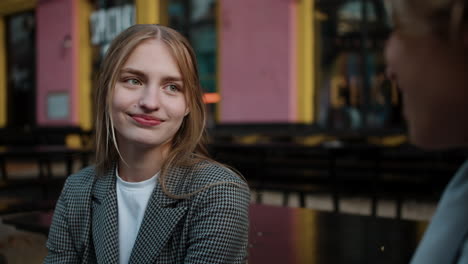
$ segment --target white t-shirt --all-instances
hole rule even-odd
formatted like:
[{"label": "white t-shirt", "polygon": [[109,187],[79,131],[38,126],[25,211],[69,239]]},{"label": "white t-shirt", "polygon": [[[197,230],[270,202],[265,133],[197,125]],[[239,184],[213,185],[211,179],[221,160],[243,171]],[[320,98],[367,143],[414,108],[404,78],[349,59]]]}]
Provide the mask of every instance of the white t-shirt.
[{"label": "white t-shirt", "polygon": [[119,240],[119,254],[120,264],[127,264],[129,260],[145,211],[150,197],[154,189],[159,172],[149,179],[141,182],[127,182],[120,178],[116,169],[116,186],[118,209],[118,222],[119,230],[118,228]]}]

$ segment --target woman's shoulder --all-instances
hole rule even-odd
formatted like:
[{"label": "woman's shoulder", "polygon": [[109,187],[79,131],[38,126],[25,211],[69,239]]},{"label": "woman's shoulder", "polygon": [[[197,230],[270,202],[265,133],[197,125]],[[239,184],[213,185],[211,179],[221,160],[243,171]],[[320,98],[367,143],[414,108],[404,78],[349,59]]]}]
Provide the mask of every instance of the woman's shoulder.
[{"label": "woman's shoulder", "polygon": [[220,184],[224,183],[244,187],[248,189],[248,185],[244,179],[239,173],[228,167],[224,165],[214,161],[208,160],[204,160],[195,164],[190,171],[191,178],[191,189],[196,189],[203,188],[210,185],[216,184]]},{"label": "woman's shoulder", "polygon": [[84,168],[77,172],[70,175],[66,180],[65,184],[64,189],[68,191],[68,192],[73,191],[82,191],[86,189],[92,188],[93,183],[96,176],[96,170],[94,165],[92,165]]}]

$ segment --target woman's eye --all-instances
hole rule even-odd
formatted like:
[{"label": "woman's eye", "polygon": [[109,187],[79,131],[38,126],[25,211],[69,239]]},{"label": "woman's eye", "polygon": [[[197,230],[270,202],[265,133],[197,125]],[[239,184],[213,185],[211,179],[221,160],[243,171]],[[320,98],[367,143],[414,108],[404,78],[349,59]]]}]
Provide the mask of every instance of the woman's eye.
[{"label": "woman's eye", "polygon": [[179,90],[178,86],[173,84],[169,84],[171,85],[167,85],[166,88],[168,91],[173,92],[178,92]]},{"label": "woman's eye", "polygon": [[139,80],[132,78],[131,79],[127,79],[125,82],[132,85],[141,85],[141,82]]}]

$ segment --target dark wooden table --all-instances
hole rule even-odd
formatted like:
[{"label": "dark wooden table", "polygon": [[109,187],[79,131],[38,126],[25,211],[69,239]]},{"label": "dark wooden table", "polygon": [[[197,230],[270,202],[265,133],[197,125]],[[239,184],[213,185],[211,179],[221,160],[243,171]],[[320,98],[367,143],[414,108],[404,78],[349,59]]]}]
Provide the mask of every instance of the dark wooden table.
[{"label": "dark wooden table", "polygon": [[[422,221],[411,221],[358,215],[340,214],[309,209],[280,207],[255,204],[250,206],[249,260],[248,264],[301,264],[306,263],[329,264],[376,264],[407,264],[426,228],[428,222]],[[52,218],[52,211],[27,213],[3,218],[3,222],[25,230],[42,233],[47,235]]]},{"label": "dark wooden table", "polygon": [[264,263],[275,264],[315,263],[320,264],[376,264],[407,264],[426,228],[428,222],[420,221],[411,221],[360,215],[340,214],[301,208],[291,208],[260,205],[255,204],[250,206],[250,225],[249,264],[260,264]]}]

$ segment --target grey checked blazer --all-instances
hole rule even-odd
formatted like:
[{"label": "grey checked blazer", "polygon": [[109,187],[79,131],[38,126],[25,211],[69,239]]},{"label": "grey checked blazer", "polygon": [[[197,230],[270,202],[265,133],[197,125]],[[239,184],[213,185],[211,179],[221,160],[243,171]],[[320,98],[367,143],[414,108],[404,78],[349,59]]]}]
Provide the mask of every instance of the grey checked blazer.
[{"label": "grey checked blazer", "polygon": [[[250,195],[247,185],[231,171],[214,163],[204,162],[190,168],[175,168],[168,174],[167,187],[174,194],[190,193],[210,184],[220,182],[234,182],[238,184],[226,183],[211,187],[187,199],[181,200],[172,199],[165,195],[158,182],[150,199],[128,263],[245,263],[248,237],[248,210]],[[118,233],[118,213],[115,176],[113,169],[100,178],[96,177],[95,167],[88,167],[73,175],[67,179],[56,207],[47,243],[49,252],[43,263],[119,263]]]}]

